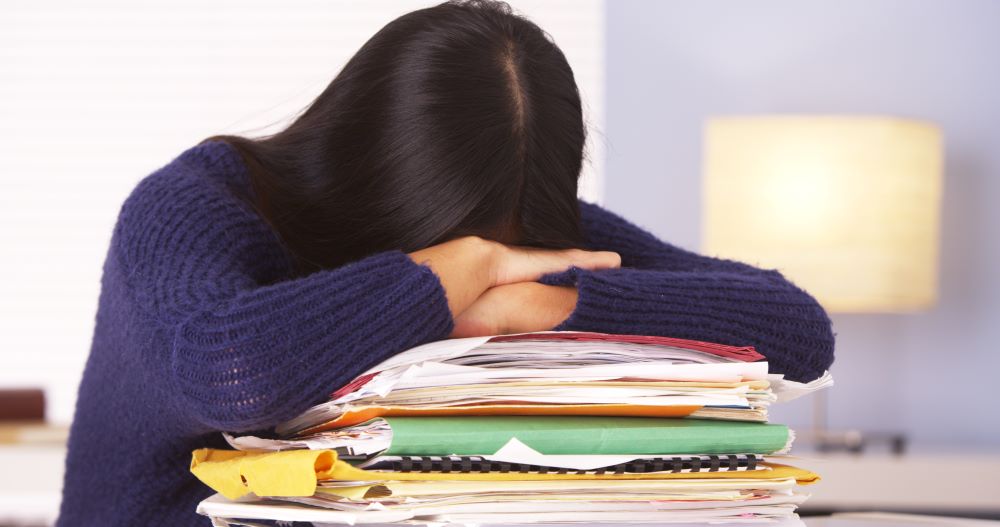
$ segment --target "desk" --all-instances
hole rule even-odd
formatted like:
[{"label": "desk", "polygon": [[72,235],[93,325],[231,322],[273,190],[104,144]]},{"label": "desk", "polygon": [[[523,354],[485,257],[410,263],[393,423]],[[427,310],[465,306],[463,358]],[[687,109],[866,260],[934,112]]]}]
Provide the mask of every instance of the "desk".
[{"label": "desk", "polygon": [[[937,511],[954,514],[973,512],[1000,512],[1000,454],[989,456],[966,457],[955,455],[924,456],[918,455],[895,458],[887,456],[803,456],[795,462],[820,473],[824,481],[809,489],[813,495],[801,510],[858,510]],[[45,525],[53,524],[58,512],[66,448],[58,446],[1,445],[0,454],[0,522]],[[829,519],[805,518],[805,523],[811,527],[865,527],[865,523],[845,523],[849,518],[839,515]],[[930,518],[931,523],[912,523],[902,525],[940,525],[941,518]],[[996,522],[974,523],[966,519],[961,525],[1000,525]],[[874,526],[891,527],[892,523],[872,524]],[[38,467],[28,472],[27,467]]]},{"label": "desk", "polygon": [[820,474],[823,481],[806,489],[813,496],[802,506],[801,511],[849,511],[872,510],[964,515],[975,513],[1000,517],[1000,453],[974,453],[970,455],[956,454],[912,454],[899,457],[875,454],[857,455],[797,455],[792,463]]},{"label": "desk", "polygon": [[831,516],[805,518],[804,523],[809,527],[928,527],[932,526],[953,527],[995,527],[1000,526],[1000,522],[981,520],[974,520],[936,516],[878,513],[844,513]]},{"label": "desk", "polygon": [[66,452],[66,448],[61,446],[3,445],[0,448],[0,524],[29,525],[50,525],[54,523],[58,513]]}]

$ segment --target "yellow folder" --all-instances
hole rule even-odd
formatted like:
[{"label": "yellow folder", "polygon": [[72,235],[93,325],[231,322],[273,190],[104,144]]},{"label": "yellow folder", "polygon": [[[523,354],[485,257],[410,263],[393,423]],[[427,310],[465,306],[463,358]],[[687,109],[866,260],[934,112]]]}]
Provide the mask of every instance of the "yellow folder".
[{"label": "yellow folder", "polygon": [[734,479],[769,481],[793,479],[802,486],[818,482],[820,476],[809,471],[786,465],[764,463],[770,470],[686,473],[573,474],[505,473],[412,473],[372,471],[360,469],[338,459],[336,452],[331,450],[293,450],[274,452],[254,452],[212,449],[200,449],[193,452],[190,470],[202,482],[230,499],[236,499],[251,492],[259,496],[311,496],[316,492],[317,482],[324,480],[355,481],[368,483],[389,481],[514,481],[567,480],[636,480],[681,479],[699,480]]}]

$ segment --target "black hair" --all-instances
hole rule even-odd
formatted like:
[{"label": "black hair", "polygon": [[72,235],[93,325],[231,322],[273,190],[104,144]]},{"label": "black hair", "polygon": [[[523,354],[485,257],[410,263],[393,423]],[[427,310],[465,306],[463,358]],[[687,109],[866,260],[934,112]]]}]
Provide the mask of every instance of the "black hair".
[{"label": "black hair", "polygon": [[259,211],[277,232],[303,273],[338,266],[384,250],[414,251],[464,235],[475,235],[508,243],[551,248],[582,246],[576,187],[584,156],[585,131],[579,94],[570,65],[549,35],[528,19],[514,13],[506,3],[487,0],[450,1],[400,16],[381,29],[358,50],[323,92],[283,131],[258,139],[227,135],[207,139],[224,140],[239,150],[248,167]]}]

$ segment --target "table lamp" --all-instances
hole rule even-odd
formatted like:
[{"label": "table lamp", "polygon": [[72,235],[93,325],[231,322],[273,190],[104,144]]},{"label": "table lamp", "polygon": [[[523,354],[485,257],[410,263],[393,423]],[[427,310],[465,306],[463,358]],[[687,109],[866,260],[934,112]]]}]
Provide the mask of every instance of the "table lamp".
[{"label": "table lamp", "polygon": [[[831,313],[889,313],[912,312],[930,307],[936,300],[940,203],[942,190],[942,138],[939,128],[927,122],[880,116],[832,116],[784,115],[709,118],[705,128],[703,249],[706,254],[740,260],[766,268],[776,268],[797,285],[809,292]],[[826,398],[816,398],[816,441],[821,444],[831,437],[825,425]],[[862,444],[856,432],[847,442],[857,446]]]}]

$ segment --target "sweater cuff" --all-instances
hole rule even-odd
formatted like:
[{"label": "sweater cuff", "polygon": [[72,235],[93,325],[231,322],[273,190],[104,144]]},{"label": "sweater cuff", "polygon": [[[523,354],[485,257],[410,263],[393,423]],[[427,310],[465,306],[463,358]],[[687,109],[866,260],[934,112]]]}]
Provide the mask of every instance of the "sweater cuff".
[{"label": "sweater cuff", "polygon": [[546,274],[539,278],[537,281],[545,285],[564,286],[573,286],[577,285],[578,277],[580,273],[584,271],[584,269],[574,266],[564,271]]},{"label": "sweater cuff", "polygon": [[582,330],[580,319],[592,318],[588,315],[596,310],[600,312],[607,311],[607,302],[599,299],[595,294],[593,280],[589,279],[593,272],[575,266],[561,272],[548,274],[542,277],[538,281],[546,285],[569,286],[576,287],[576,304],[567,318],[551,329],[553,331],[578,331]]},{"label": "sweater cuff", "polygon": [[545,285],[560,286],[574,286],[577,290],[577,302],[570,314],[564,321],[552,328],[553,331],[568,331],[578,327],[578,320],[582,313],[586,313],[595,308],[595,300],[592,291],[592,287],[588,287],[589,280],[585,278],[591,272],[575,266],[561,272],[546,274],[537,281]]}]

